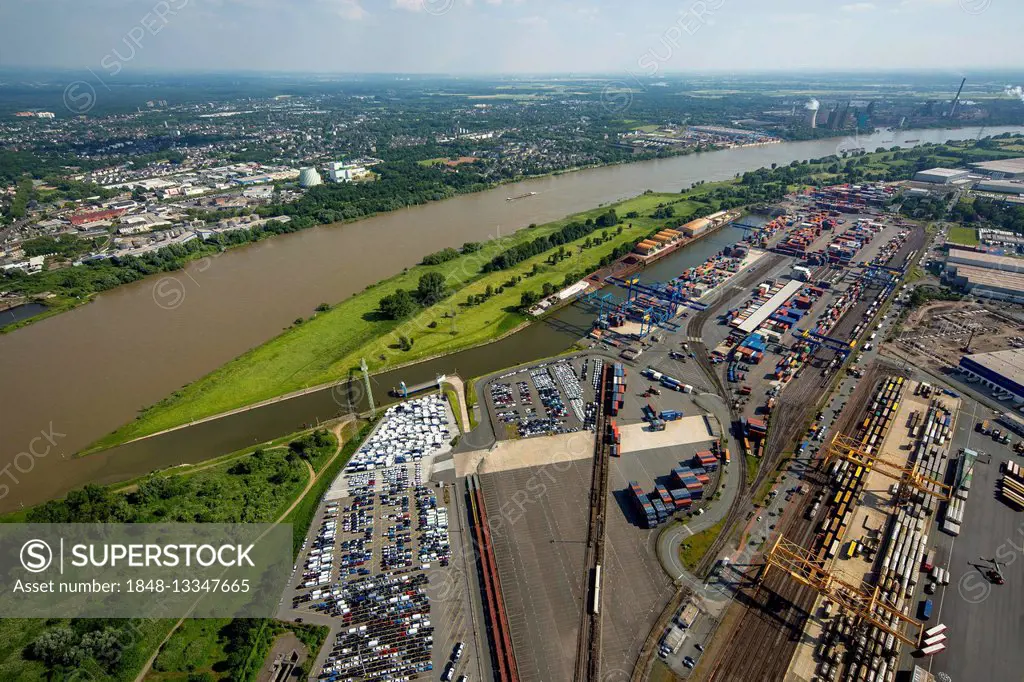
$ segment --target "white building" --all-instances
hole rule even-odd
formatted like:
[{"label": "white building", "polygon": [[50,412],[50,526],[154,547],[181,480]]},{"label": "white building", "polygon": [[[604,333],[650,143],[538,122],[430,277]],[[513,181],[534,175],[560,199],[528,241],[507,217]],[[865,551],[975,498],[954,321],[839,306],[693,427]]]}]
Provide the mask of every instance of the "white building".
[{"label": "white building", "polygon": [[938,167],[917,172],[914,177],[914,181],[936,184],[951,184],[955,182],[966,180],[969,175],[969,171],[961,169],[951,169]]},{"label": "white building", "polygon": [[340,162],[332,162],[327,164],[329,177],[332,182],[350,182],[357,177],[365,173],[367,169],[357,164],[348,164]]},{"label": "white building", "polygon": [[975,170],[990,176],[994,179],[1005,179],[1024,178],[1024,156],[1015,158],[980,162],[970,164]]},{"label": "white building", "polygon": [[984,180],[977,183],[975,187],[976,191],[999,193],[1009,194],[1024,195],[1024,181],[1020,180]]}]

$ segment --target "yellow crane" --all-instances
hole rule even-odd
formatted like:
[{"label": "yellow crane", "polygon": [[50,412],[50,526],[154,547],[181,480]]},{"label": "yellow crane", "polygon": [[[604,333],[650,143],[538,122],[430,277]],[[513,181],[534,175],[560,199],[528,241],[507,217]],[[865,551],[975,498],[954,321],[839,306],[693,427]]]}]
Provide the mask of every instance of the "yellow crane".
[{"label": "yellow crane", "polygon": [[[856,586],[832,575],[814,556],[810,550],[787,540],[779,535],[766,557],[766,561],[758,578],[758,584],[763,582],[772,568],[780,569],[799,582],[814,589],[820,594],[836,603],[839,607],[910,646],[919,649],[925,628],[924,624],[907,615],[880,597],[878,586]],[[904,633],[906,629],[912,630],[910,635]]]},{"label": "yellow crane", "polygon": [[904,499],[911,488],[930,494],[943,501],[949,501],[953,488],[943,482],[918,473],[916,466],[908,467],[902,464],[885,459],[865,449],[862,443],[853,438],[843,434],[837,434],[825,451],[823,463],[825,465],[834,460],[841,459],[863,467],[867,470],[874,470],[901,483],[901,499]]}]

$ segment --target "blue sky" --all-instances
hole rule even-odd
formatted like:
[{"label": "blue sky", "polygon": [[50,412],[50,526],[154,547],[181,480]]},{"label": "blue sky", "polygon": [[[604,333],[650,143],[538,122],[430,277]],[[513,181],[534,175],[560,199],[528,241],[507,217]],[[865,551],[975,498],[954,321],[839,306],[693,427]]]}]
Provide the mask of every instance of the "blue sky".
[{"label": "blue sky", "polygon": [[642,74],[689,71],[940,69],[958,73],[967,69],[1024,67],[1024,0],[625,0],[1,0],[0,5],[0,66],[89,68],[110,73],[114,63],[131,70],[248,70],[267,71],[496,73],[503,72],[630,72]]}]

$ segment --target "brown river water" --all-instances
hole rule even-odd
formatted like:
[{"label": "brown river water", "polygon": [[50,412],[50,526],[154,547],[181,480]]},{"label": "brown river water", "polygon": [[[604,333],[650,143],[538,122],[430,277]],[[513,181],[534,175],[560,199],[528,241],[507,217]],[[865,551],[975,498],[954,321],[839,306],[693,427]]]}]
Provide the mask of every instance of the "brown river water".
[{"label": "brown river water", "polygon": [[[354,396],[327,389],[81,458],[71,455],[134,417],[138,411],[277,334],[297,317],[308,317],[320,302],[337,302],[447,246],[486,239],[647,191],[680,191],[698,180],[717,181],[760,167],[825,156],[850,147],[894,146],[909,138],[931,143],[1024,130],[1020,128],[965,129],[888,131],[869,136],[741,148],[581,171],[525,181],[343,225],[326,226],[276,238],[193,263],[171,277],[156,277],[104,293],[85,306],[0,337],[0,512],[49,499],[89,482],[111,483],[180,463],[195,462],[272,438],[345,411]],[[421,381],[443,372],[457,372],[467,378],[563,350],[589,329],[591,315],[576,307],[570,307],[500,342],[375,377],[377,402],[400,380]],[[667,258],[644,277],[668,278],[739,238],[739,229],[727,228]],[[530,192],[537,195],[510,202],[505,198]]]}]

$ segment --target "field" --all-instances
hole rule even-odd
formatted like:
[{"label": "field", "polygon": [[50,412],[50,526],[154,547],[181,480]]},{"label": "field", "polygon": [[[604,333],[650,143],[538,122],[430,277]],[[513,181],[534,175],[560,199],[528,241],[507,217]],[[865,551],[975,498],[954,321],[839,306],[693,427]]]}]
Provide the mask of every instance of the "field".
[{"label": "field", "polygon": [[[145,677],[146,682],[188,682],[194,679],[206,681],[244,679],[233,673],[229,662],[232,656],[230,638],[226,629],[233,621],[229,619],[197,619],[185,621],[173,634],[162,648],[153,665],[152,669]],[[317,651],[326,637],[328,628],[324,626],[300,625],[266,620],[252,622],[259,627],[259,636],[254,637],[247,643],[251,646],[236,658],[248,661],[246,680],[253,680],[260,670],[276,636],[289,631],[294,632],[307,648]]]},{"label": "field", "polygon": [[[481,250],[436,266],[418,266],[375,285],[239,357],[143,412],[137,419],[97,442],[86,451],[95,451],[179,425],[348,376],[365,356],[371,369],[377,371],[490,341],[525,323],[527,318],[517,311],[523,291],[539,292],[545,283],[561,288],[567,275],[589,272],[619,245],[633,242],[664,223],[644,216],[660,203],[682,200],[683,194],[649,194],[536,227],[522,230],[506,238],[486,243]],[[529,258],[513,268],[483,275],[481,266],[504,249],[550,234],[571,221],[597,217],[611,208],[618,212],[622,234],[612,227],[602,244],[581,249],[587,239],[601,238],[602,229],[565,247],[569,256],[552,265],[546,262],[550,252]],[[423,309],[403,322],[380,318],[378,300],[400,289],[415,290],[422,274],[438,271],[454,294],[437,304]],[[689,215],[697,205],[689,201],[676,204],[677,215]],[[493,294],[481,303],[466,305],[467,296],[485,297],[489,286]],[[399,348],[401,335],[413,340],[408,351]],[[631,210],[641,213],[641,218],[624,218]],[[514,275],[523,278],[517,285],[507,285]],[[456,314],[452,331],[451,312]]]},{"label": "field", "polygon": [[725,521],[725,518],[717,524],[703,531],[690,536],[683,544],[680,554],[680,558],[689,571],[693,571],[697,565],[707,552],[708,549],[721,532]]},{"label": "field", "polygon": [[225,660],[227,655],[223,648],[225,643],[218,633],[223,627],[230,623],[230,619],[196,619],[186,621],[176,630],[168,641],[162,648],[153,665],[152,670],[146,677],[147,681],[161,682],[169,680],[186,680],[189,674],[208,674],[211,680],[222,679],[222,666],[216,665]]},{"label": "field", "polygon": [[962,226],[949,226],[948,241],[958,244],[973,246],[979,243],[975,228]]}]

